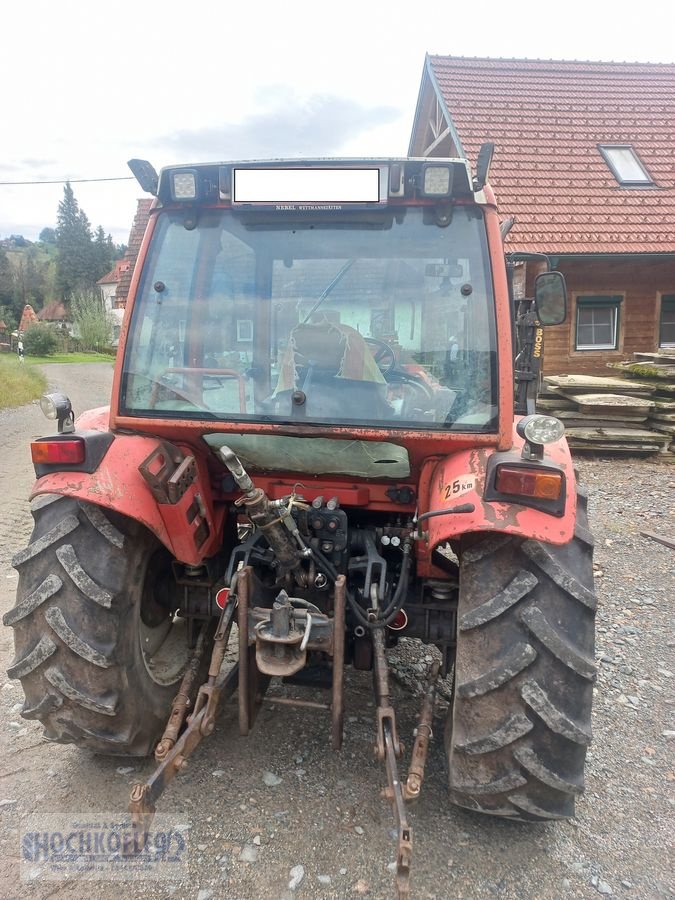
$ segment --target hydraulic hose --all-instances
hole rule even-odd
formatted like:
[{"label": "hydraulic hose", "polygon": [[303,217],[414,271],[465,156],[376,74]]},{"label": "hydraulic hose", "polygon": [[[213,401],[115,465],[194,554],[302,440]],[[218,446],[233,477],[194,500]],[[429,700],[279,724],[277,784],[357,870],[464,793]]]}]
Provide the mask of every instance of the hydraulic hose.
[{"label": "hydraulic hose", "polygon": [[[410,554],[411,546],[409,541],[405,541],[402,549],[403,557],[400,577],[392,599],[381,615],[373,622],[369,619],[349,590],[345,593],[352,611],[359,622],[365,627],[371,629],[375,627],[386,627],[393,620],[400,610],[406,597],[409,580],[409,574],[411,561]],[[337,572],[320,550],[312,548],[312,554],[334,584],[337,579]]]},{"label": "hydraulic hose", "polygon": [[411,547],[410,543],[407,539],[402,546],[403,558],[399,580],[392,600],[382,614],[383,624],[388,625],[393,620],[400,610],[407,594],[411,561],[410,554]]}]

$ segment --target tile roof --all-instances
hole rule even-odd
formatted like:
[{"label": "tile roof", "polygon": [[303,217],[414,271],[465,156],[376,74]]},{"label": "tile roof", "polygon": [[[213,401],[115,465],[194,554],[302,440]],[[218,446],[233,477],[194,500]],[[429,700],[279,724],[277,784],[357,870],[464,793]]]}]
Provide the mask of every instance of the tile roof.
[{"label": "tile roof", "polygon": [[41,321],[60,321],[68,319],[68,314],[64,305],[61,301],[54,300],[49,302],[46,306],[37,313],[37,318]]},{"label": "tile roof", "polygon": [[119,283],[123,272],[130,268],[130,262],[126,258],[122,258],[115,261],[113,269],[96,282],[98,285],[111,284],[115,284]]},{"label": "tile roof", "polygon": [[33,308],[30,304],[25,304],[20,321],[18,331],[21,332],[25,332],[30,327],[38,322],[37,316]]},{"label": "tile roof", "polygon": [[[427,60],[467,157],[474,163],[481,142],[494,141],[496,148],[490,177],[503,217],[514,215],[517,222],[508,241],[510,248],[551,253],[675,253],[675,65],[473,58],[430,56]],[[598,144],[630,144],[636,151],[657,187],[633,188],[619,186],[598,149]]]},{"label": "tile roof", "polygon": [[128,246],[123,261],[128,264],[126,270],[122,271],[116,292],[116,302],[122,309],[127,300],[134,267],[149,218],[149,214],[153,199],[137,199],[137,208],[129,239]]}]

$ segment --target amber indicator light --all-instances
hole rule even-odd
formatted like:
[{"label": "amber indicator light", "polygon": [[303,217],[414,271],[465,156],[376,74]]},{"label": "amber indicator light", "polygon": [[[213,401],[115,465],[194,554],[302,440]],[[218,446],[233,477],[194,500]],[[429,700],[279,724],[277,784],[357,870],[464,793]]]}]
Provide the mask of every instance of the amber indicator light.
[{"label": "amber indicator light", "polygon": [[495,488],[500,493],[538,498],[548,500],[557,500],[561,495],[563,479],[562,473],[514,466],[499,466],[496,473]]},{"label": "amber indicator light", "polygon": [[70,439],[58,441],[40,441],[31,443],[31,456],[34,464],[52,464],[56,463],[67,464],[75,464],[82,463],[85,458],[85,445],[82,439]]}]

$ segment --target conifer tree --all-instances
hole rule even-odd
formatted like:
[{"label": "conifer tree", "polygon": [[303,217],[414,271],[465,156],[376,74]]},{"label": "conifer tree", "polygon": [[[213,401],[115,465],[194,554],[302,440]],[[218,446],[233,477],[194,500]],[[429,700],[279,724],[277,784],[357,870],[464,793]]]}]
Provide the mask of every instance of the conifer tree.
[{"label": "conifer tree", "polygon": [[89,288],[93,282],[94,267],[91,228],[87,216],[80,208],[70,184],[66,183],[64,190],[64,196],[58,207],[56,237],[59,254],[57,263],[56,286],[61,298],[67,301],[78,291]]},{"label": "conifer tree", "polygon": [[93,245],[93,281],[95,282],[109,272],[112,268],[114,260],[114,247],[112,243],[112,239],[110,235],[106,236],[103,228],[99,225],[96,230]]}]

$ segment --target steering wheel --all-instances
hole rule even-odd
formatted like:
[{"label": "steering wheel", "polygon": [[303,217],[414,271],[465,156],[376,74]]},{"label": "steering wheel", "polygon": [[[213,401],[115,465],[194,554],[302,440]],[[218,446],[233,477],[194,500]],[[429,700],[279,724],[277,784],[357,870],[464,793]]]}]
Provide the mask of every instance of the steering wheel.
[{"label": "steering wheel", "polygon": [[178,397],[190,403],[199,408],[204,409],[205,405],[204,401],[190,391],[164,383],[160,380],[167,374],[185,374],[200,375],[209,377],[232,378],[238,380],[240,413],[246,413],[246,388],[244,376],[236,370],[206,367],[171,367],[164,370],[156,379],[152,391],[150,401],[150,409],[155,408],[158,398],[160,389],[164,387],[171,391]]},{"label": "steering wheel", "polygon": [[370,338],[364,338],[365,343],[369,345],[374,359],[381,372],[385,375],[393,371],[397,365],[396,357],[393,348],[385,342],[378,339]]}]

